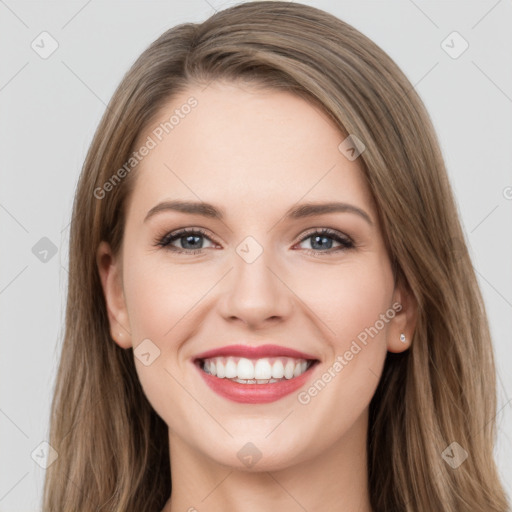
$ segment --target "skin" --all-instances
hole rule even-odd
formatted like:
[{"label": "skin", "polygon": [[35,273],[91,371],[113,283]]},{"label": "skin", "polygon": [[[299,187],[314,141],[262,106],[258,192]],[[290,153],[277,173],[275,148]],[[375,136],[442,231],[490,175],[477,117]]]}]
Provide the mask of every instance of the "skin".
[{"label": "skin", "polygon": [[[141,143],[192,95],[199,103],[138,165],[136,185],[129,202],[122,251],[115,257],[105,241],[98,247],[97,260],[108,309],[112,337],[119,346],[130,350],[149,338],[161,354],[147,367],[135,356],[137,373],[149,402],[168,425],[173,493],[163,511],[168,512],[195,510],[255,512],[265,510],[371,512],[367,483],[366,448],[369,404],[377,386],[387,351],[398,352],[408,349],[416,320],[416,305],[411,294],[395,284],[376,209],[358,160],[350,161],[337,148],[345,137],[319,108],[290,93],[216,81],[207,87],[193,86],[166,104],[154,124],[138,138]],[[205,384],[191,361],[197,353],[238,342],[254,345],[272,343],[313,354],[321,361],[301,391],[306,390],[346,352],[360,333],[372,325],[398,301],[403,308],[362,348],[308,404],[299,403],[297,391],[270,404],[237,404],[216,394]],[[300,202],[345,201],[366,211],[374,225],[352,212],[336,212],[303,219],[283,219],[284,211]],[[224,221],[189,213],[163,211],[143,222],[149,210],[159,202],[172,199],[210,202],[225,211]],[[209,234],[188,245],[186,237],[171,242],[176,249],[201,248],[201,254],[180,254],[154,244],[156,239],[181,228],[204,228]],[[355,248],[334,251],[342,245],[332,237],[317,245],[314,237],[304,235],[326,226],[355,242]],[[253,263],[247,263],[235,250],[248,235],[254,238],[264,251]],[[262,455],[250,468],[238,458],[237,452],[250,441]],[[398,338],[404,332],[407,342]]]}]

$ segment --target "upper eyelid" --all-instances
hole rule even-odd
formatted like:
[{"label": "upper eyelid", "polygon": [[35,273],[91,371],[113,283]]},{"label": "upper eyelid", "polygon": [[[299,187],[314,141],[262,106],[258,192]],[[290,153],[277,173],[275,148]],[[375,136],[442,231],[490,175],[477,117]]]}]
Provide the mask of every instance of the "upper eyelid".
[{"label": "upper eyelid", "polygon": [[[164,236],[159,238],[159,240],[164,240],[168,239],[170,241],[165,245],[170,245],[171,241],[173,242],[188,234],[198,234],[210,239],[211,242],[218,244],[214,236],[211,236],[209,230],[205,228],[193,227],[187,227],[168,232]],[[327,231],[322,235],[330,237],[337,237],[344,239],[348,242],[355,245],[353,238],[345,233],[334,228],[322,226],[323,227],[315,227],[307,229],[294,243],[301,243],[314,234],[318,232]]]}]

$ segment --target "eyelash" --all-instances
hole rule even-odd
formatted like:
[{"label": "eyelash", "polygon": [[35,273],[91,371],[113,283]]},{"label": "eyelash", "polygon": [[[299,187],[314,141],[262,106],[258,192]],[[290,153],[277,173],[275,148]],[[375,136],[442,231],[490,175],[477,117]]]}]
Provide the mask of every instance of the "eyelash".
[{"label": "eyelash", "polygon": [[[342,244],[341,247],[330,249],[326,251],[322,251],[313,249],[304,249],[307,254],[316,256],[325,254],[330,255],[337,252],[355,248],[354,242],[348,237],[340,235],[337,231],[327,228],[321,228],[309,232],[301,239],[296,243],[301,243],[314,235],[326,236]],[[191,250],[189,249],[181,249],[170,245],[170,243],[187,235],[201,235],[209,239],[213,242],[204,229],[198,228],[191,229],[185,228],[175,232],[168,233],[164,237],[155,239],[155,246],[157,246],[176,253],[183,253],[193,255],[201,253],[204,249]]]}]

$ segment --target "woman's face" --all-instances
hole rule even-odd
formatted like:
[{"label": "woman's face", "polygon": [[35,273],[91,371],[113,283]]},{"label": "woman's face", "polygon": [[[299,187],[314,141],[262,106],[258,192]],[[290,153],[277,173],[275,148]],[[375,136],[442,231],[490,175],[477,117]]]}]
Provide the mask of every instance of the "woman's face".
[{"label": "woman's face", "polygon": [[[98,251],[98,261],[108,306],[113,339],[124,348],[133,347],[137,372],[147,398],[169,427],[171,451],[187,450],[202,460],[240,468],[266,470],[283,468],[318,457],[329,449],[347,452],[366,436],[367,410],[379,380],[387,350],[397,352],[407,349],[412,330],[404,291],[395,286],[376,211],[359,162],[352,152],[338,148],[345,138],[324,114],[301,98],[289,93],[215,82],[206,88],[192,87],[169,102],[153,125],[139,137],[137,148],[147,145],[135,170],[137,180],[128,207],[122,250],[118,258],[111,257],[109,246],[103,242]],[[318,212],[302,205],[320,205],[342,203],[346,205]],[[277,380],[265,383],[233,382],[233,375],[240,379]],[[170,204],[178,201],[188,207],[174,210]],[[204,353],[223,348],[220,356]],[[263,347],[261,352],[248,352],[246,348]],[[403,331],[407,342],[399,341]]]}]

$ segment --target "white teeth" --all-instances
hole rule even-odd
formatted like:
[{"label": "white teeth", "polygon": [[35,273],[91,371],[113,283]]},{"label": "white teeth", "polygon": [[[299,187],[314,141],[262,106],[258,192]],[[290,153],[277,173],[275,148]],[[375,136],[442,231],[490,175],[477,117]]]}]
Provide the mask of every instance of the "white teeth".
[{"label": "white teeth", "polygon": [[301,362],[296,364],[293,372],[293,376],[296,377],[303,373],[306,370],[307,366],[307,362],[303,360]]},{"label": "white teeth", "polygon": [[240,379],[254,379],[255,375],[254,374],[254,366],[251,360],[245,358],[241,358],[238,363],[237,368],[237,377]]},{"label": "white teeth", "polygon": [[225,376],[225,370],[224,363],[221,361],[216,362],[217,376],[219,378],[224,378]]},{"label": "white teeth", "polygon": [[286,379],[291,379],[300,375],[305,372],[308,367],[308,361],[301,359],[296,359],[284,357],[270,358],[264,358],[253,360],[247,358],[225,357],[215,357],[204,360],[203,371],[219,378],[225,378],[246,384],[262,384],[275,382]]},{"label": "white teeth", "polygon": [[277,379],[283,378],[284,376],[284,368],[283,364],[281,360],[276,360],[278,361],[275,361],[272,367],[272,378]]},{"label": "white teeth", "polygon": [[286,379],[290,379],[293,378],[294,374],[295,365],[293,361],[292,360],[288,360],[284,368],[284,375]]},{"label": "white teeth", "polygon": [[237,365],[232,358],[228,358],[228,359],[225,366],[225,377],[228,378],[236,378],[238,373],[237,369]]},{"label": "white teeth", "polygon": [[254,378],[262,380],[266,379],[270,379],[272,376],[272,368],[268,360],[269,359],[261,359],[257,361],[254,370]]}]

